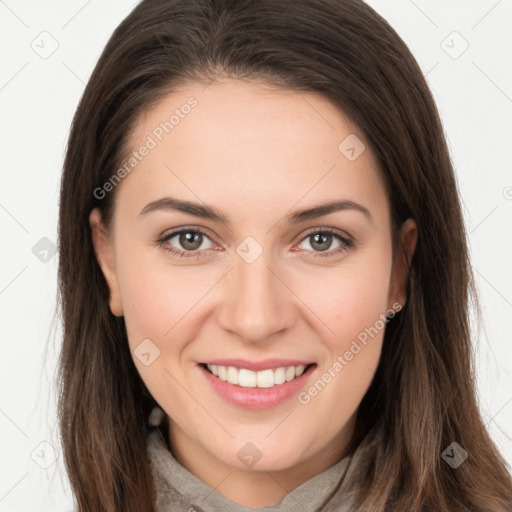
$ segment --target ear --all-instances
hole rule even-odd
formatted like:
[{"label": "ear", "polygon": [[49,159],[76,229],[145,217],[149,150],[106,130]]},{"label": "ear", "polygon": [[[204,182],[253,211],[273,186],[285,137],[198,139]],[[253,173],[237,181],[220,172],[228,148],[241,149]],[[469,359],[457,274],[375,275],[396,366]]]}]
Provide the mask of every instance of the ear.
[{"label": "ear", "polygon": [[101,214],[98,208],[94,208],[89,215],[89,221],[91,228],[92,241],[97,260],[100,266],[110,291],[109,302],[110,309],[113,315],[118,316],[123,316],[123,312],[119,287],[115,265],[114,251],[112,241],[108,234],[102,222]]},{"label": "ear", "polygon": [[415,222],[412,218],[408,218],[401,227],[399,238],[400,242],[399,247],[393,259],[393,265],[388,298],[389,308],[392,308],[393,304],[398,303],[403,307],[407,301],[406,288],[409,271],[409,266],[413,256],[416,247],[417,237],[417,227]]}]

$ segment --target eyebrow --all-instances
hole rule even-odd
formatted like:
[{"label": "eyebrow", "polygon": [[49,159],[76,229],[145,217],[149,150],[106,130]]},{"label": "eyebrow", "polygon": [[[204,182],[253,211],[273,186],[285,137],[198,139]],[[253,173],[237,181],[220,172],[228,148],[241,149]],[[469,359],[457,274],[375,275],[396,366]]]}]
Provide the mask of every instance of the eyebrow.
[{"label": "eyebrow", "polygon": [[[201,218],[215,221],[228,226],[230,223],[226,216],[215,208],[207,205],[170,197],[165,197],[149,203],[143,208],[139,215],[145,215],[151,212],[162,210],[175,210]],[[309,220],[324,216],[338,211],[353,210],[361,212],[369,221],[373,223],[373,219],[369,210],[359,203],[349,200],[333,200],[310,208],[299,210],[285,217],[285,222],[289,224],[297,224]]]}]

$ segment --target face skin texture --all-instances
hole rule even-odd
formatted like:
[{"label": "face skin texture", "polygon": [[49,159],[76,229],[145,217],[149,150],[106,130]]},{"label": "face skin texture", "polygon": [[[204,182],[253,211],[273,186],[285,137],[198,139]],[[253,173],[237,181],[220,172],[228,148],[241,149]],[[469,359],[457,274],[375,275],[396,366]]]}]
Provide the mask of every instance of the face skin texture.
[{"label": "face skin texture", "polygon": [[[191,83],[176,90],[138,120],[130,143],[133,150],[139,149],[155,129],[193,96],[198,103],[117,186],[113,229],[107,234],[98,210],[91,211],[90,220],[96,253],[111,292],[110,309],[114,315],[124,316],[133,360],[148,389],[169,417],[169,438],[174,456],[184,467],[231,500],[251,508],[274,504],[295,488],[344,458],[353,435],[356,411],[371,382],[379,360],[384,332],[383,328],[305,405],[296,396],[275,407],[264,410],[249,410],[230,404],[209,387],[197,364],[207,360],[236,357],[259,361],[268,358],[298,359],[318,363],[301,392],[309,389],[351,346],[361,332],[372,326],[396,304],[404,305],[407,266],[402,254],[392,255],[390,208],[373,156],[368,147],[352,162],[337,147],[352,133],[364,142],[362,134],[327,100],[318,94],[271,89],[264,84],[221,78],[209,85]],[[174,210],[159,210],[140,215],[146,204],[169,196],[214,207],[229,220],[229,225]],[[290,225],[285,220],[293,212],[336,200],[350,200],[367,208],[372,220],[356,209],[346,209]],[[159,245],[158,239],[180,228],[201,229],[207,234],[195,246],[178,235]],[[236,248],[249,235],[263,252],[250,264],[237,253]],[[147,367],[133,353],[146,338],[161,352]],[[402,237],[410,260],[416,243],[416,226],[410,218],[403,226]],[[249,442],[256,446],[262,458],[250,469],[236,454]],[[336,237],[315,243],[314,233],[329,228],[355,243],[349,248]],[[188,256],[178,257],[164,248],[187,252]]]}]

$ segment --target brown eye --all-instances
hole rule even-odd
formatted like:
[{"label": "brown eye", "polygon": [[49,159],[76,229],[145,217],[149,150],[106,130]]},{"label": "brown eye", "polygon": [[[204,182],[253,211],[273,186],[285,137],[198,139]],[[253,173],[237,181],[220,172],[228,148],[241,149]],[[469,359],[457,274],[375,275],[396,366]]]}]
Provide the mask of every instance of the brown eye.
[{"label": "brown eye", "polygon": [[329,249],[331,245],[333,240],[333,236],[329,234],[317,233],[308,237],[312,240],[311,245],[313,248],[319,251],[324,251]]},{"label": "brown eye", "polygon": [[186,231],[188,232],[183,232],[179,234],[179,242],[182,247],[187,250],[193,251],[198,249],[202,245],[203,237],[202,233],[191,231]]},{"label": "brown eye", "polygon": [[165,236],[158,240],[160,246],[167,251],[181,257],[198,257],[207,253],[206,249],[212,248],[213,244],[205,246],[205,242],[210,240],[208,236],[200,230],[196,229],[180,229],[182,230],[175,231]]},{"label": "brown eye", "polygon": [[[301,245],[308,241],[310,249],[309,250],[306,246],[307,252],[312,252],[314,257],[327,257],[334,256],[344,251],[348,250],[354,246],[354,241],[351,239],[331,229],[317,230],[306,235],[301,241]],[[333,243],[337,242],[337,244],[333,247]]]}]

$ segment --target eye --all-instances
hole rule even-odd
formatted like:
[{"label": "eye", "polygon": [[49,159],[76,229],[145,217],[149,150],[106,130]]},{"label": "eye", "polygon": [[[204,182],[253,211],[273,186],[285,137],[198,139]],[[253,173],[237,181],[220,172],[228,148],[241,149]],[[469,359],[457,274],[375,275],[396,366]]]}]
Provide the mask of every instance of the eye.
[{"label": "eye", "polygon": [[[203,251],[209,248],[204,246],[204,242],[210,238],[207,235],[203,230],[196,228],[183,228],[166,235],[157,241],[160,246],[165,250],[179,257],[198,257],[206,254]],[[175,244],[178,244],[178,248],[170,242],[176,238]]]},{"label": "eye", "polygon": [[[330,257],[351,249],[355,245],[354,240],[337,232],[336,230],[329,228],[324,228],[309,232],[302,240],[301,244],[307,241],[309,245],[315,253],[312,257]],[[333,249],[331,249],[334,240],[338,240],[338,245]]]},{"label": "eye", "polygon": [[[192,257],[196,258],[207,255],[207,249],[212,248],[204,245],[207,240],[210,240],[206,232],[199,228],[191,228],[185,227],[170,233],[157,240],[158,245],[165,250],[178,257]],[[306,252],[314,252],[313,257],[331,257],[355,247],[355,241],[347,236],[342,234],[331,228],[324,228],[311,231],[301,240],[301,244],[307,241],[312,250]],[[333,249],[331,249],[334,241],[338,241],[338,245]],[[177,239],[172,243],[173,239]]]}]

